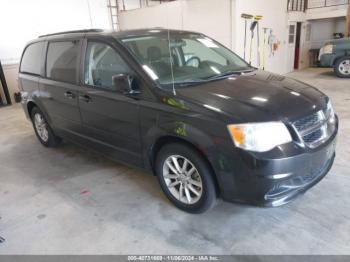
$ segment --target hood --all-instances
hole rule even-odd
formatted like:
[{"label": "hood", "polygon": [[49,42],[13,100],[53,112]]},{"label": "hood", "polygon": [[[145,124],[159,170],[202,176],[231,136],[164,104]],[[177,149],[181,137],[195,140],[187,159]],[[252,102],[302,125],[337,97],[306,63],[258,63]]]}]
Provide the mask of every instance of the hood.
[{"label": "hood", "polygon": [[315,88],[301,82],[282,76],[262,71],[256,71],[252,73],[210,82],[194,86],[180,88],[176,91],[185,99],[190,100],[210,110],[225,114],[236,122],[254,122],[284,120],[285,121],[293,121],[307,115],[326,107],[326,96]]},{"label": "hood", "polygon": [[336,44],[334,45],[341,44],[348,44],[349,46],[350,42],[350,38],[342,38],[340,39],[333,39],[326,42],[327,43]]}]

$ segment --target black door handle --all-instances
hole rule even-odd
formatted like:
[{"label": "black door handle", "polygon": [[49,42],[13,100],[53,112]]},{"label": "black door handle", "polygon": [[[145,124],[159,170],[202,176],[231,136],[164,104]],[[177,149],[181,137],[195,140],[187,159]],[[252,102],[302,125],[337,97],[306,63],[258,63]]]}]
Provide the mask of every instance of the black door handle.
[{"label": "black door handle", "polygon": [[90,96],[86,95],[80,95],[79,98],[81,100],[88,103],[91,102],[92,102],[92,98]]},{"label": "black door handle", "polygon": [[64,93],[64,96],[68,98],[73,99],[75,98],[75,94],[70,91],[68,91]]}]

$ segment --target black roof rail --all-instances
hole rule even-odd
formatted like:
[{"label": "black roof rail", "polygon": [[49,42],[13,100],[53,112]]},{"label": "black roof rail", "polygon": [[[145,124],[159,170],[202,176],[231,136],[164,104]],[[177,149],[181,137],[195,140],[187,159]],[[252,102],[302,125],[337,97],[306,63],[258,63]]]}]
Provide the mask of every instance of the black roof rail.
[{"label": "black roof rail", "polygon": [[60,32],[49,34],[44,35],[40,35],[39,38],[50,36],[65,34],[76,33],[82,33],[97,32],[101,32],[105,30],[102,29],[86,29],[82,30],[78,30],[66,31]]}]

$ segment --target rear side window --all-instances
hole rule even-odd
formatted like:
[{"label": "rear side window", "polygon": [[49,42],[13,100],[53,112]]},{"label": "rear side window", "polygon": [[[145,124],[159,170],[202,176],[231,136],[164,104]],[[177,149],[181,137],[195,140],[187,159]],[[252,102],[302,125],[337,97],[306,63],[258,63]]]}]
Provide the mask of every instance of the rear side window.
[{"label": "rear side window", "polygon": [[30,45],[26,48],[22,58],[20,69],[20,72],[24,73],[28,73],[38,75],[40,75],[41,71],[42,53],[43,55],[44,42],[39,42]]},{"label": "rear side window", "polygon": [[72,83],[76,83],[77,66],[79,46],[79,41],[63,41],[61,42],[53,42],[49,43],[47,54],[46,69],[46,74],[48,78],[64,82]]}]

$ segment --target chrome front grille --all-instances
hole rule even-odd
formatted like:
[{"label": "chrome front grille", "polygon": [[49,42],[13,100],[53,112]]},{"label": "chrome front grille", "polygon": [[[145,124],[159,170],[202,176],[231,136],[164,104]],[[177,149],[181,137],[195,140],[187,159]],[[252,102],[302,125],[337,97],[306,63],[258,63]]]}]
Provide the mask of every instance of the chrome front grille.
[{"label": "chrome front grille", "polygon": [[295,128],[299,131],[303,130],[308,127],[317,124],[320,120],[319,112],[316,112],[309,116],[303,118],[294,122],[294,124]]},{"label": "chrome front grille", "polygon": [[335,119],[330,116],[326,116],[324,111],[320,110],[320,111],[314,113],[310,115],[298,120],[293,123],[293,126],[298,135],[300,140],[307,146],[311,148],[315,148],[316,147],[327,140],[333,133],[335,129]]},{"label": "chrome front grille", "polygon": [[303,137],[304,142],[310,144],[321,139],[323,135],[323,133],[321,129],[318,129],[313,132],[304,136]]}]

